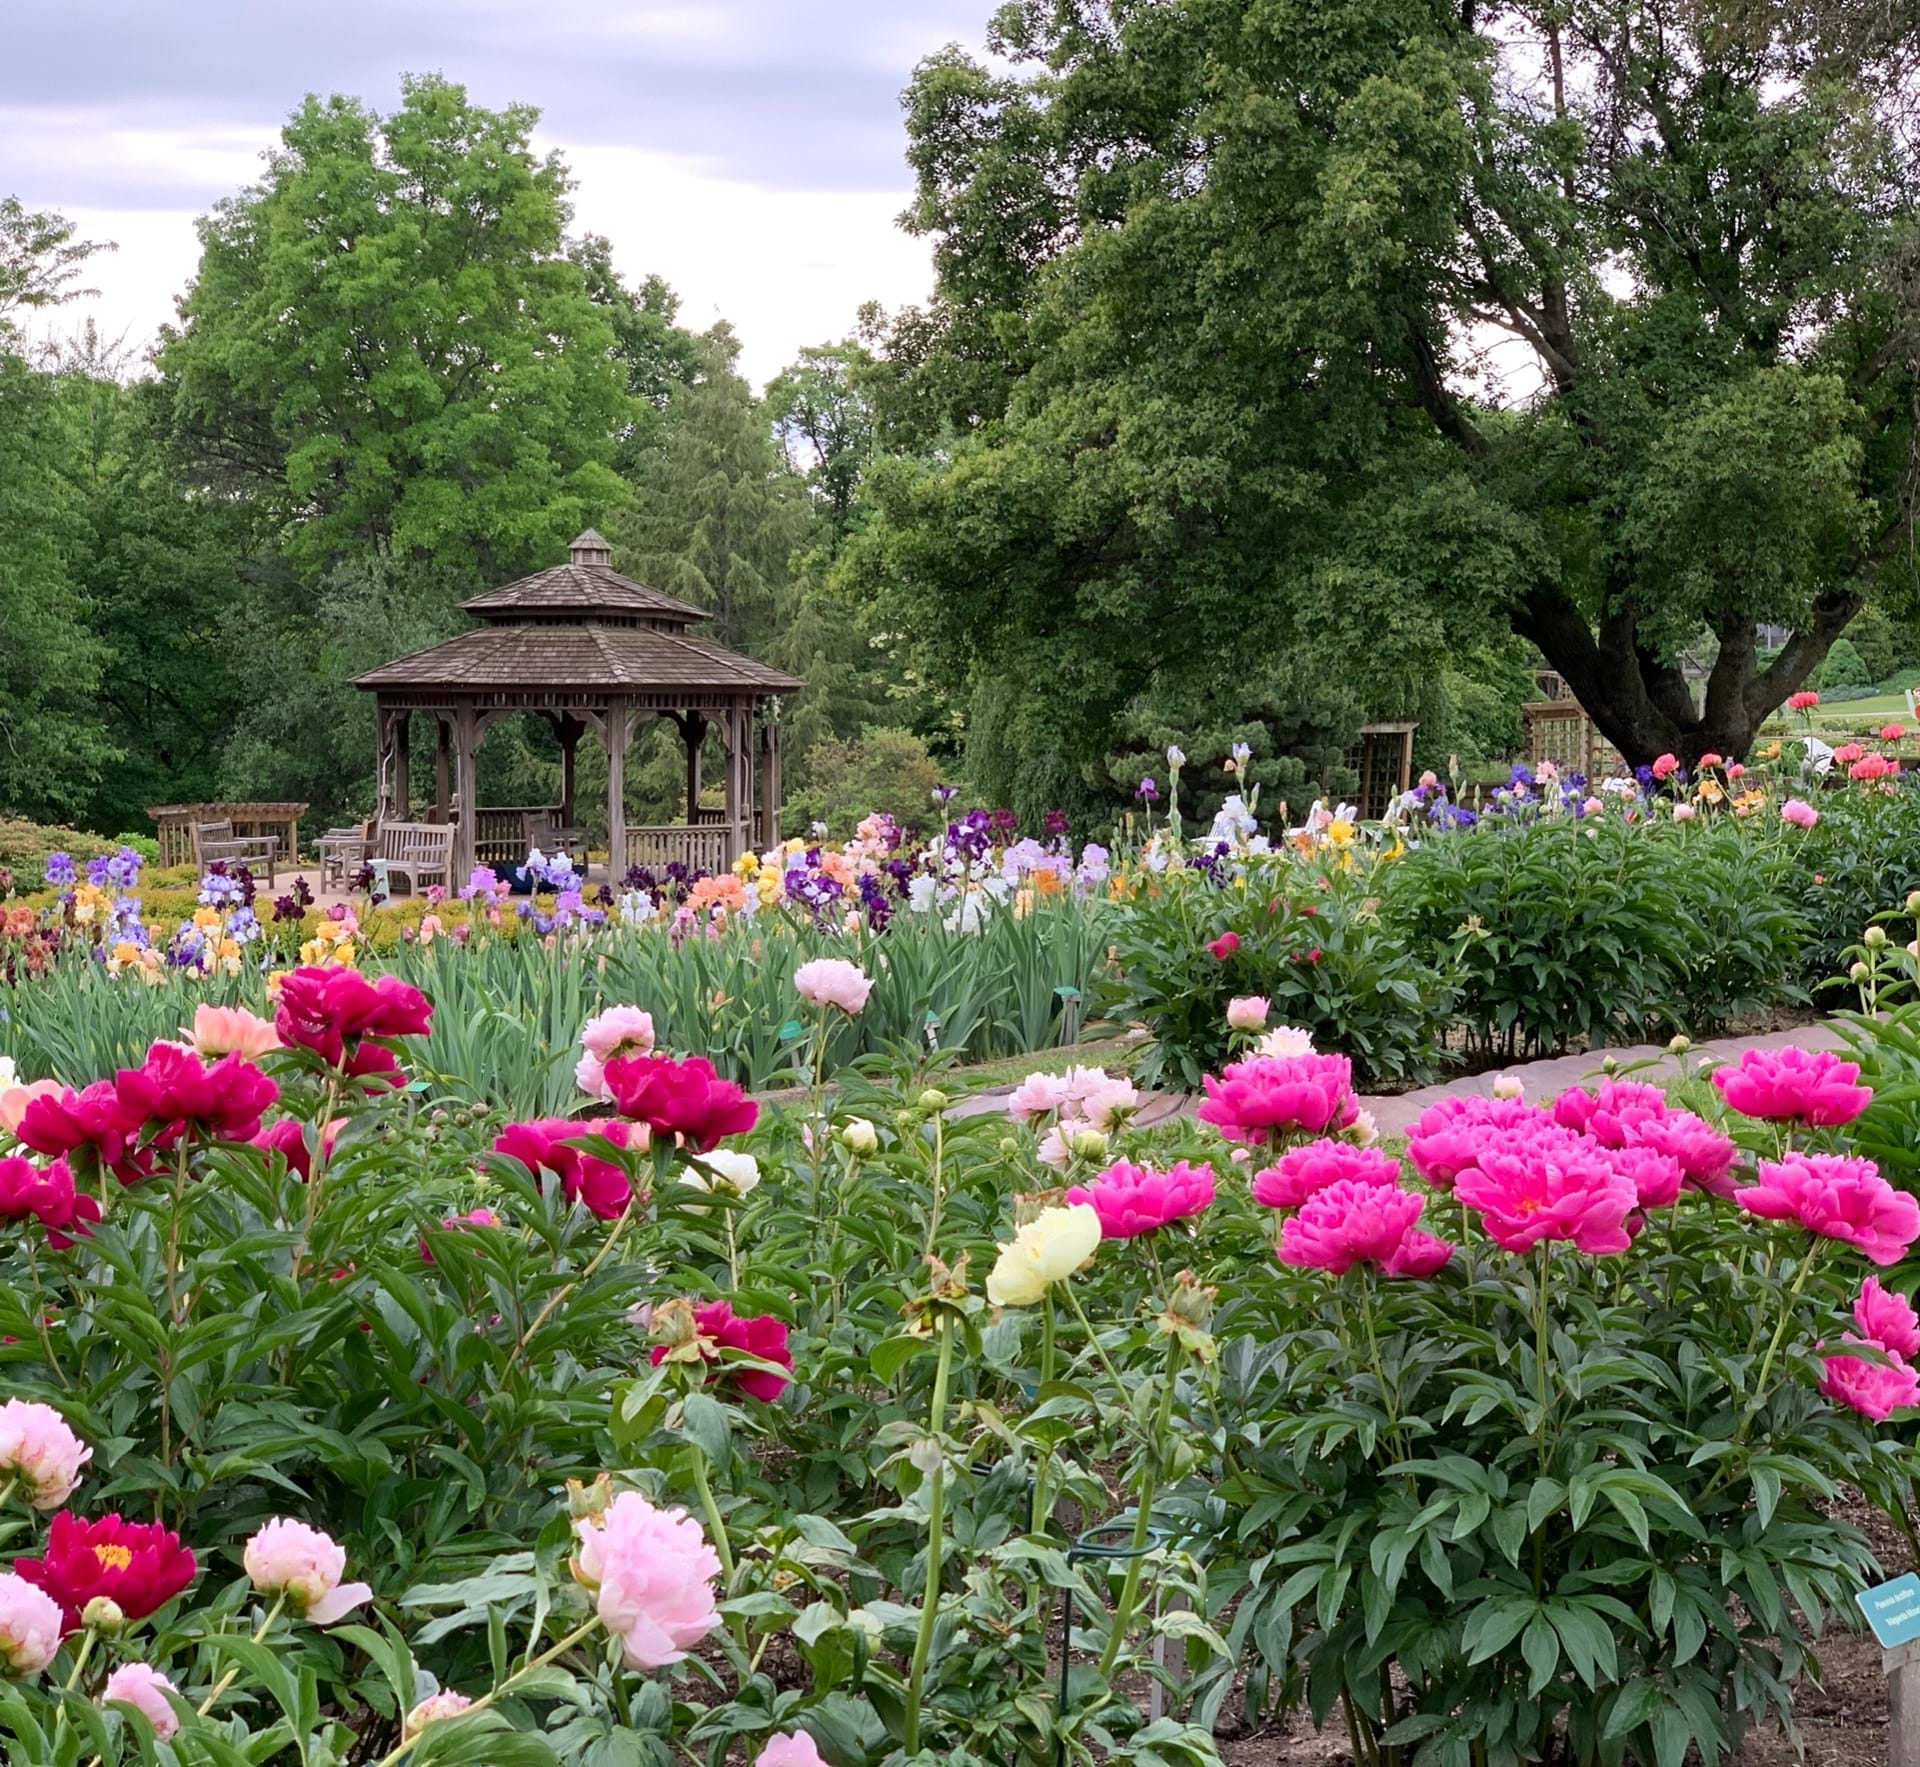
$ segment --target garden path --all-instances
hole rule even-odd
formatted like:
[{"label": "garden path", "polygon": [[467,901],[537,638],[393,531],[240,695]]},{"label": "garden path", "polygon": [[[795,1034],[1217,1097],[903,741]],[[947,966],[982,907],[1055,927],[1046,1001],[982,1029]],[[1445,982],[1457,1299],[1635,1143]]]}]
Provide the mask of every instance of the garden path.
[{"label": "garden path", "polygon": [[[1508,1076],[1518,1079],[1527,1099],[1550,1098],[1569,1086],[1591,1082],[1599,1075],[1601,1062],[1610,1055],[1622,1069],[1652,1062],[1665,1071],[1646,1078],[1668,1080],[1675,1076],[1674,1060],[1662,1044],[1620,1047],[1522,1063],[1392,1095],[1361,1095],[1360,1104],[1372,1113],[1382,1136],[1401,1136],[1431,1104],[1448,1095],[1491,1094],[1496,1081]],[[1720,1063],[1737,1061],[1745,1050],[1795,1046],[1811,1049],[1840,1049],[1840,1035],[1830,1021],[1818,1021],[1762,1034],[1696,1041],[1686,1060],[1692,1064],[1709,1057]],[[1192,1111],[1196,1095],[1168,1092],[1147,1092],[1137,1122],[1144,1126],[1168,1121]],[[970,1116],[1003,1109],[1012,1084],[969,1096],[953,1107],[954,1116]]]}]

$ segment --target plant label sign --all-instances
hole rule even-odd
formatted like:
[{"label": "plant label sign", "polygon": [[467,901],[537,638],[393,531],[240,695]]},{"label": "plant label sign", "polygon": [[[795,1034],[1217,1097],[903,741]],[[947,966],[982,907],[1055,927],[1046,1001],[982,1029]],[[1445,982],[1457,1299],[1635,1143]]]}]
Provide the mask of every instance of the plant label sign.
[{"label": "plant label sign", "polygon": [[1920,1575],[1908,1573],[1891,1581],[1858,1593],[1855,1599],[1882,1648],[1890,1650],[1920,1638]]}]

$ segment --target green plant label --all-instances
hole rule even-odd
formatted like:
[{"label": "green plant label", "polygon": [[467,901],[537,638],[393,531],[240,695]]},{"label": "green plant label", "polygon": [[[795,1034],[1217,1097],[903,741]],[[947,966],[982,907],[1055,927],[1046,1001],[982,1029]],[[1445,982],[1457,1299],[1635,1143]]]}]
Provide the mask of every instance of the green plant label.
[{"label": "green plant label", "polygon": [[1879,1643],[1889,1649],[1920,1637],[1920,1576],[1910,1572],[1891,1581],[1859,1592],[1855,1599]]}]

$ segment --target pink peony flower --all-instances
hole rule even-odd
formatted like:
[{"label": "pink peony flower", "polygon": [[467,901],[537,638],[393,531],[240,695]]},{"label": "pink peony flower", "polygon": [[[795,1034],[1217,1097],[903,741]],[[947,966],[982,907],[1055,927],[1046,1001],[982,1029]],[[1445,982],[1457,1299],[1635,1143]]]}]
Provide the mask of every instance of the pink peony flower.
[{"label": "pink peony flower", "polygon": [[628,1666],[648,1671],[684,1659],[688,1650],[719,1625],[713,1581],[719,1574],[720,1562],[698,1523],[678,1509],[659,1510],[638,1492],[618,1494],[602,1514],[575,1522],[579,1549],[573,1564],[575,1577],[594,1594],[599,1618],[621,1639]]},{"label": "pink peony flower", "polygon": [[1678,822],[1686,822],[1696,819],[1698,812],[1696,806],[1690,803],[1681,802],[1675,805],[1672,812],[1673,819]]},{"label": "pink peony flower", "polygon": [[1311,1195],[1297,1213],[1284,1221],[1278,1255],[1281,1262],[1298,1267],[1319,1268],[1341,1275],[1362,1261],[1386,1268],[1395,1257],[1424,1208],[1424,1198],[1394,1187],[1340,1180]]},{"label": "pink peony flower", "polygon": [[1091,1204],[1099,1218],[1103,1239],[1133,1238],[1203,1212],[1215,1199],[1215,1179],[1211,1168],[1179,1161],[1168,1171],[1149,1170],[1121,1159],[1101,1172],[1091,1186],[1075,1186],[1066,1191],[1067,1204]]},{"label": "pink peony flower", "polygon": [[76,1237],[90,1237],[90,1223],[99,1220],[103,1211],[97,1199],[78,1190],[66,1159],[56,1159],[43,1168],[18,1156],[0,1156],[0,1220],[37,1219],[46,1230],[48,1245],[57,1251],[69,1248]]},{"label": "pink peony flower", "polygon": [[471,1697],[453,1690],[443,1690],[417,1703],[408,1714],[403,1729],[403,1738],[417,1737],[430,1723],[456,1717],[473,1705]]},{"label": "pink peony flower", "polygon": [[864,1008],[874,983],[858,965],[844,959],[818,958],[801,965],[794,971],[794,985],[801,998],[809,1004],[823,1009],[836,1008],[850,1016],[857,1015]]},{"label": "pink peony flower", "polygon": [[1796,1121],[1815,1126],[1840,1126],[1855,1120],[1872,1101],[1872,1089],[1858,1084],[1859,1066],[1825,1051],[1811,1051],[1791,1046],[1775,1050],[1747,1049],[1737,1065],[1717,1068],[1711,1077],[1731,1108],[1746,1116],[1768,1121]]},{"label": "pink peony flower", "polygon": [[1684,1186],[1685,1174],[1680,1162],[1672,1156],[1644,1146],[1634,1146],[1609,1150],[1612,1163],[1634,1186],[1639,1207],[1643,1210],[1668,1207],[1676,1202]]},{"label": "pink peony flower", "polygon": [[[701,1342],[703,1360],[715,1364],[715,1373],[730,1376],[742,1394],[770,1404],[788,1385],[787,1379],[769,1369],[752,1368],[731,1362],[721,1357],[722,1350],[736,1350],[758,1361],[793,1368],[786,1324],[773,1315],[737,1316],[726,1300],[714,1300],[693,1308],[694,1325]],[[666,1345],[655,1345],[649,1356],[656,1366],[669,1354]]]},{"label": "pink peony flower", "polygon": [[1678,1162],[1686,1185],[1720,1196],[1731,1196],[1734,1187],[1729,1173],[1738,1153],[1732,1141],[1692,1112],[1670,1109],[1664,1116],[1632,1123],[1629,1136],[1634,1146],[1667,1155]]},{"label": "pink peony flower", "polygon": [[1804,829],[1811,829],[1819,822],[1819,813],[1812,805],[1800,799],[1791,797],[1784,801],[1781,807],[1782,820]]},{"label": "pink peony flower", "polygon": [[1820,695],[1814,690],[1800,690],[1789,696],[1786,703],[1790,709],[1798,711],[1808,710],[1820,703]]},{"label": "pink peony flower", "polygon": [[1206,948],[1216,960],[1224,961],[1236,953],[1240,945],[1239,935],[1229,929],[1207,944]]},{"label": "pink peony flower", "polygon": [[1634,1127],[1640,1123],[1663,1118],[1668,1112],[1666,1096],[1659,1087],[1634,1081],[1606,1080],[1593,1093],[1579,1087],[1568,1088],[1552,1102],[1552,1120],[1564,1127],[1588,1135],[1608,1148],[1622,1148],[1632,1140]]},{"label": "pink peony flower", "polygon": [[1672,753],[1664,753],[1655,758],[1650,770],[1654,779],[1663,781],[1679,770],[1680,762]]},{"label": "pink peony flower", "polygon": [[1920,1404],[1920,1377],[1897,1356],[1882,1364],[1847,1355],[1825,1357],[1821,1390],[1824,1395],[1877,1422],[1885,1422],[1893,1412]]},{"label": "pink peony flower", "polygon": [[182,1033],[202,1057],[213,1058],[229,1054],[237,1054],[251,1060],[281,1047],[280,1039],[273,1023],[239,1007],[220,1007],[202,1002],[197,1006],[192,1027]]},{"label": "pink peony flower", "polygon": [[[303,1182],[311,1179],[312,1151],[308,1144],[305,1125],[295,1118],[281,1118],[263,1128],[253,1139],[253,1145],[266,1151],[279,1153],[286,1161],[290,1171],[298,1175]],[[347,1119],[343,1117],[329,1121],[322,1135],[324,1154],[329,1159]]]},{"label": "pink peony flower", "polygon": [[1376,1149],[1333,1139],[1323,1139],[1287,1150],[1276,1163],[1256,1173],[1251,1186],[1252,1200],[1261,1206],[1278,1209],[1298,1208],[1312,1195],[1334,1183],[1345,1181],[1363,1184],[1398,1187],[1400,1163]]},{"label": "pink peony flower", "polygon": [[1897,761],[1883,754],[1875,752],[1863,755],[1848,766],[1848,776],[1853,780],[1872,781],[1898,774],[1900,769]]},{"label": "pink peony flower", "polygon": [[[499,1216],[490,1208],[478,1207],[463,1215],[450,1215],[442,1219],[439,1225],[443,1231],[462,1231],[475,1226],[497,1228],[502,1224]],[[424,1262],[430,1265],[435,1263],[433,1252],[424,1234],[419,1241],[420,1254]]]},{"label": "pink peony flower", "polygon": [[582,1055],[576,1067],[576,1083],[582,1091],[604,1101],[610,1101],[604,1078],[605,1063],[619,1055],[651,1054],[655,1045],[655,1028],[650,1014],[633,1006],[614,1006],[603,1011],[586,1023],[581,1032]]},{"label": "pink peony flower", "polygon": [[1790,1151],[1778,1162],[1760,1162],[1758,1182],[1735,1192],[1734,1201],[1749,1213],[1763,1218],[1794,1221],[1809,1232],[1850,1243],[1883,1268],[1899,1261],[1920,1231],[1920,1203],[1884,1181],[1871,1159]]},{"label": "pink peony flower", "polygon": [[70,1428],[61,1414],[46,1404],[14,1398],[0,1405],[0,1482],[19,1481],[32,1507],[43,1511],[61,1508],[76,1487],[92,1452]]},{"label": "pink peony flower", "polygon": [[1237,1031],[1250,1032],[1261,1030],[1265,1025],[1271,1009],[1269,1000],[1262,996],[1245,996],[1232,998],[1227,1005],[1225,1017],[1229,1028]]},{"label": "pink peony flower", "polygon": [[1418,1229],[1411,1229],[1382,1268],[1389,1277],[1423,1279],[1436,1274],[1450,1259],[1455,1249],[1452,1244]]},{"label": "pink peony flower", "polygon": [[1474,1164],[1483,1145],[1497,1144],[1502,1134],[1535,1129],[1551,1121],[1545,1111],[1518,1098],[1454,1095],[1443,1098],[1424,1110],[1408,1134],[1408,1156],[1418,1174],[1430,1185],[1443,1189],[1453,1186],[1458,1174]]},{"label": "pink peony flower", "polygon": [[344,1549],[325,1533],[290,1518],[274,1518],[262,1526],[246,1543],[242,1562],[257,1592],[274,1597],[285,1592],[296,1611],[314,1623],[329,1627],[372,1597],[369,1584],[341,1582],[347,1560]]},{"label": "pink peony flower", "polygon": [[1906,1298],[1885,1289],[1877,1277],[1868,1276],[1855,1303],[1854,1317],[1862,1339],[1904,1359],[1910,1359],[1920,1354],[1920,1316]]},{"label": "pink peony flower", "polygon": [[1344,1056],[1304,1055],[1289,1057],[1252,1057],[1227,1065],[1222,1076],[1202,1076],[1206,1097],[1197,1110],[1197,1117],[1216,1126],[1228,1138],[1266,1146],[1279,1136],[1302,1132],[1315,1135],[1354,1122],[1359,1106],[1352,1094],[1350,1062]]},{"label": "pink peony flower", "polygon": [[1854,741],[1850,741],[1834,749],[1832,758],[1835,763],[1848,764],[1861,758],[1866,752],[1862,744]]},{"label": "pink peony flower", "polygon": [[1007,1115],[1014,1121],[1025,1122],[1060,1109],[1071,1098],[1071,1088],[1063,1075],[1036,1072],[1027,1076],[1008,1098]]},{"label": "pink peony flower", "polygon": [[1898,742],[1906,736],[1906,729],[1903,724],[1896,722],[1891,722],[1881,727],[1878,734],[1881,740],[1888,742]]},{"label": "pink peony flower", "polygon": [[1616,1169],[1604,1150],[1592,1144],[1541,1137],[1535,1141],[1483,1149],[1475,1166],[1459,1174],[1454,1194],[1481,1212],[1488,1234],[1507,1250],[1524,1252],[1543,1240],[1568,1240],[1586,1254],[1601,1255],[1625,1251],[1631,1240],[1624,1223],[1640,1204],[1632,1179]]},{"label": "pink peony flower", "polygon": [[179,1717],[167,1696],[178,1691],[169,1678],[144,1663],[128,1662],[120,1665],[108,1676],[101,1695],[102,1702],[122,1702],[138,1710],[153,1728],[158,1739],[163,1742],[171,1739],[179,1728]]},{"label": "pink peony flower", "polygon": [[828,1767],[813,1740],[804,1730],[789,1733],[777,1732],[770,1735],[754,1761],[753,1767]]},{"label": "pink peony flower", "polygon": [[34,1676],[45,1670],[56,1656],[64,1626],[60,1604],[21,1576],[0,1571],[0,1662],[11,1675]]}]

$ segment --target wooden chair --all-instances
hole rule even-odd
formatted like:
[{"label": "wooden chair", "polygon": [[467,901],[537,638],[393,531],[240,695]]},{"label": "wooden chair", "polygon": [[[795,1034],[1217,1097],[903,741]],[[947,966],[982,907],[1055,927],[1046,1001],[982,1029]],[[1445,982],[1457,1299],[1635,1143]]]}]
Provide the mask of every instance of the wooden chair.
[{"label": "wooden chair", "polygon": [[203,874],[216,861],[231,866],[243,866],[256,875],[264,869],[267,885],[274,886],[280,845],[278,837],[273,835],[237,837],[231,820],[191,824],[191,839],[196,869]]},{"label": "wooden chair", "polygon": [[370,845],[367,822],[351,826],[329,829],[319,840],[320,880],[323,892],[332,885],[344,891],[351,887],[353,877],[366,862]]},{"label": "wooden chair", "polygon": [[[426,824],[387,822],[380,827],[376,861],[384,870],[390,893],[419,893],[433,883],[451,889],[451,859],[455,828],[450,824]],[[404,892],[395,880],[405,879]]]}]

